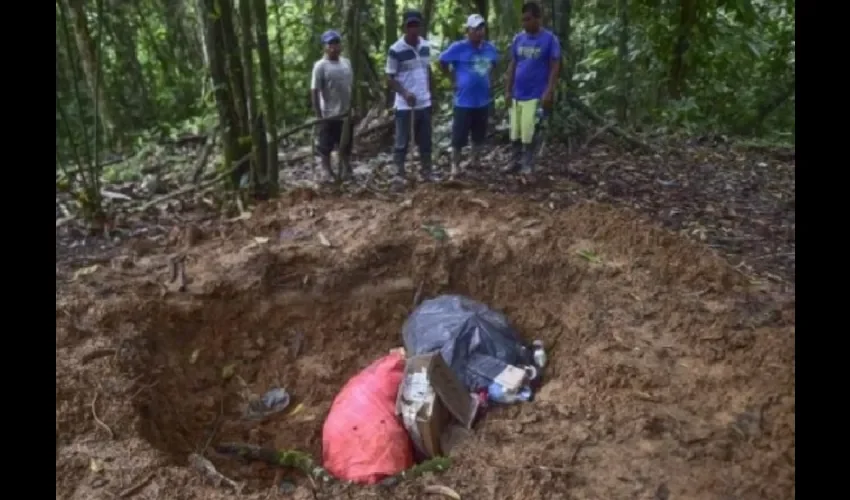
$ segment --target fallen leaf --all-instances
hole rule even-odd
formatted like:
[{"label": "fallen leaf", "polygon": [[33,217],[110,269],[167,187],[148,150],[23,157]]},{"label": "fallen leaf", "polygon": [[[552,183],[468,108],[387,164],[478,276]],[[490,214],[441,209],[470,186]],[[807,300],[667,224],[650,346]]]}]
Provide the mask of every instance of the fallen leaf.
[{"label": "fallen leaf", "polygon": [[321,244],[326,247],[331,247],[332,245],[329,240],[325,237],[323,233],[319,232],[318,234],[318,238]]},{"label": "fallen leaf", "polygon": [[231,378],[235,374],[236,364],[234,363],[230,363],[222,368],[221,375],[223,380],[227,380]]},{"label": "fallen leaf", "polygon": [[90,461],[89,467],[92,472],[98,473],[102,471],[103,469],[101,462],[93,458]]},{"label": "fallen leaf", "polygon": [[303,403],[299,403],[288,415],[289,416],[293,416],[300,412],[304,409],[304,407]]},{"label": "fallen leaf", "polygon": [[189,363],[194,365],[197,361],[200,351],[200,349],[195,349],[191,354],[189,358]]},{"label": "fallen leaf", "polygon": [[581,250],[577,252],[577,255],[588,261],[592,263],[600,263],[601,259],[594,251],[590,250]]},{"label": "fallen leaf", "polygon": [[482,199],[478,198],[470,198],[469,200],[470,202],[478,205],[485,209],[489,209],[490,208],[490,204],[486,201]]},{"label": "fallen leaf", "polygon": [[83,276],[92,274],[100,268],[100,264],[94,264],[94,265],[86,267],[79,269],[74,273],[73,278],[75,280]]},{"label": "fallen leaf", "polygon": [[441,495],[450,498],[454,500],[461,500],[461,496],[454,490],[448,487],[441,485],[429,485],[424,488],[424,493],[427,494]]}]

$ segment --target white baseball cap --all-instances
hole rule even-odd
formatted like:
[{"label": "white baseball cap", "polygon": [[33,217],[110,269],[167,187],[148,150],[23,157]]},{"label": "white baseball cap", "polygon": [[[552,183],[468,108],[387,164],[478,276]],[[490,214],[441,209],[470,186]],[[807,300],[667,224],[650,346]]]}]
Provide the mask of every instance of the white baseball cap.
[{"label": "white baseball cap", "polygon": [[466,28],[478,28],[486,23],[485,19],[479,14],[473,14],[468,17],[466,24]]}]

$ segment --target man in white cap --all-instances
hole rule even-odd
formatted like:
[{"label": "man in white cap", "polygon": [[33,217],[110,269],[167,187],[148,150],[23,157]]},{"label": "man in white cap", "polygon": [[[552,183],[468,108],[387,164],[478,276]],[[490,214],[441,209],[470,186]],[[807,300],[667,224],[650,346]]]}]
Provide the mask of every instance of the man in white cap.
[{"label": "man in white cap", "polygon": [[490,76],[498,60],[497,48],[484,39],[486,24],[485,18],[478,14],[471,14],[466,21],[467,39],[452,44],[439,58],[440,68],[445,75],[452,80],[454,91],[454,107],[452,127],[452,161],[451,174],[453,178],[461,173],[461,150],[472,136],[471,163],[474,169],[479,163],[481,150],[486,139],[489,110],[492,99],[490,85]]}]

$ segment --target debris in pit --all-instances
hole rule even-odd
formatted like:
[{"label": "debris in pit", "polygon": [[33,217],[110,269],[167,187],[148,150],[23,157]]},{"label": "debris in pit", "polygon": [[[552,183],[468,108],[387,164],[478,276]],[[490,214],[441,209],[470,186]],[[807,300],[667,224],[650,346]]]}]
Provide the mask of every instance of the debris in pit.
[{"label": "debris in pit", "polygon": [[408,434],[396,415],[396,401],[404,372],[404,357],[396,353],[391,353],[377,360],[349,380],[334,399],[322,430],[322,455],[324,467],[337,478],[362,484],[374,485],[388,477],[398,474],[413,465],[413,452]]},{"label": "debris in pit", "polygon": [[435,495],[439,495],[456,500],[461,500],[461,496],[454,490],[446,486],[440,485],[429,485],[424,488],[423,491],[426,494]]},{"label": "debris in pit", "polygon": [[273,388],[265,393],[262,397],[250,400],[245,411],[245,418],[253,420],[258,420],[283,411],[289,406],[291,399],[290,395],[285,389],[279,388]]},{"label": "debris in pit", "polygon": [[221,371],[221,378],[224,380],[228,380],[234,376],[236,368],[236,363],[231,363],[224,366]]},{"label": "debris in pit", "polygon": [[333,479],[326,469],[316,464],[314,460],[309,454],[296,450],[277,450],[244,443],[222,443],[214,446],[214,450],[219,454],[243,460],[257,461],[276,466],[292,468],[302,472],[307,476],[325,481],[329,481]]},{"label": "debris in pit", "polygon": [[190,467],[217,486],[219,486],[223,483],[229,485],[239,496],[245,484],[238,483],[220,473],[210,461],[201,455],[196,453],[191,453],[188,459]]},{"label": "debris in pit", "polygon": [[446,295],[425,301],[413,311],[403,326],[402,334],[407,358],[404,378],[397,398],[396,409],[418,452],[429,458],[447,454],[449,446],[446,439],[456,422],[463,429],[470,430],[476,418],[488,401],[505,404],[532,400],[534,391],[540,384],[546,359],[542,343],[538,341],[531,346],[525,344],[503,315],[476,301],[459,295]]},{"label": "debris in pit", "polygon": [[444,449],[442,437],[453,418],[465,428],[470,429],[477,413],[478,399],[469,393],[445,362],[439,353],[429,353],[408,358],[405,365],[404,378],[398,391],[396,402],[396,413],[401,415],[404,427],[419,453],[429,458],[445,455],[448,450]]},{"label": "debris in pit", "polygon": [[435,239],[439,241],[443,241],[448,238],[448,234],[445,228],[441,225],[437,223],[428,223],[421,225],[422,229],[431,235]]}]

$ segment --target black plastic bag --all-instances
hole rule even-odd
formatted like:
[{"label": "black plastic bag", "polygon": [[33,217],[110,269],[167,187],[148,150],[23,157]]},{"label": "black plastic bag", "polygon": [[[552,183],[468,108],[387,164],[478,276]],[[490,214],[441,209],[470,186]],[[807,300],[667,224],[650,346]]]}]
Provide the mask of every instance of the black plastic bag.
[{"label": "black plastic bag", "polygon": [[402,335],[407,355],[418,355],[439,351],[446,362],[471,392],[488,387],[493,380],[507,365],[521,366],[533,364],[532,348],[523,341],[504,316],[481,303],[460,295],[443,295],[423,302],[411,314],[403,326]]}]

